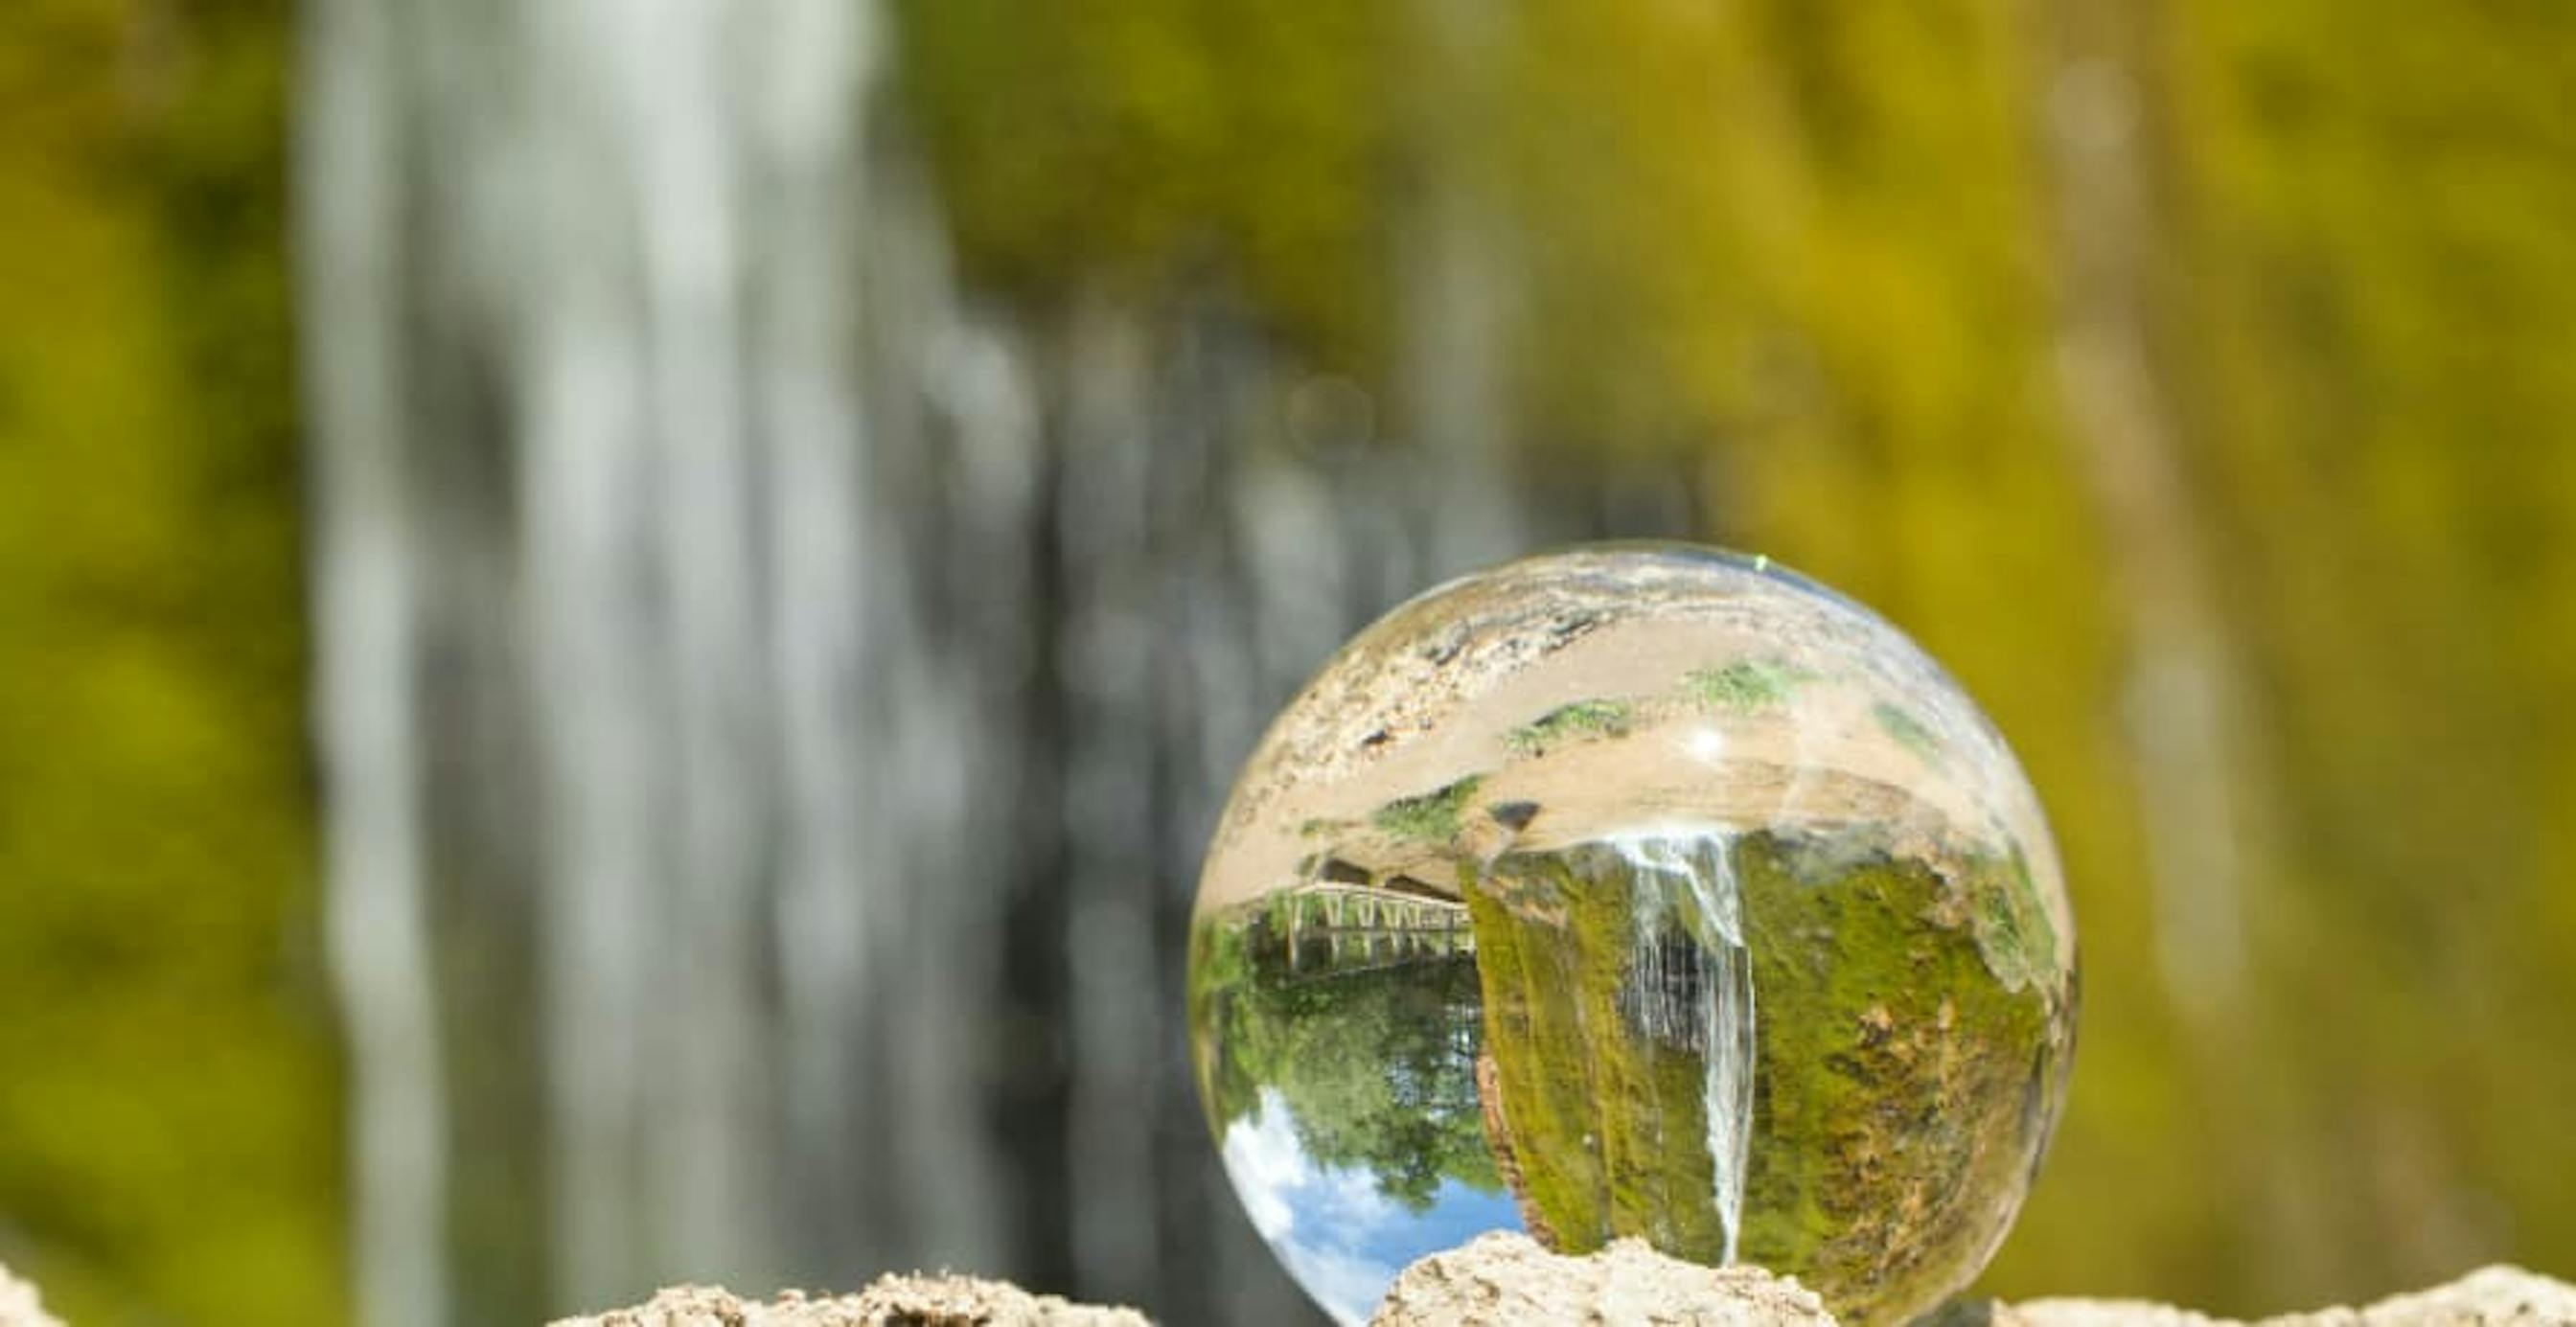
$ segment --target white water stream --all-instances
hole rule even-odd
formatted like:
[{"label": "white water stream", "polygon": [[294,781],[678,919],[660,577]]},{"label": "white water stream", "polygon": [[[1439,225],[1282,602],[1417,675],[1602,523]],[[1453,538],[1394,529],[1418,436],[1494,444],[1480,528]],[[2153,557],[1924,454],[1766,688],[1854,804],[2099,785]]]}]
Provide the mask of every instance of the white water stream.
[{"label": "white water stream", "polygon": [[1190,886],[1219,798],[1270,713],[1349,631],[1421,585],[1538,542],[1683,532],[1682,484],[1525,486],[1508,461],[1497,330],[1511,267],[1465,182],[1439,181],[1404,228],[1399,369],[1385,399],[1305,370],[1221,295],[1140,303],[1085,297],[1046,317],[976,303],[955,284],[938,209],[888,102],[891,40],[876,6],[829,0],[318,0],[306,7],[297,177],[313,488],[317,722],[327,798],[332,959],[349,1036],[356,1297],[369,1324],[517,1321],[629,1301],[666,1280],[849,1286],[886,1267],[966,1265],[1195,1322],[1285,1321],[1296,1295],[1234,1215],[1190,1101],[1178,997]]},{"label": "white water stream", "polygon": [[[1733,832],[1721,829],[1658,829],[1604,840],[1633,870],[1638,902],[1633,980],[1654,999],[1678,985],[1697,985],[1700,1004],[1696,1010],[1650,1012],[1660,1034],[1687,1033],[1705,1055],[1706,1144],[1713,1168],[1713,1201],[1724,1225],[1726,1261],[1734,1261],[1740,1235],[1746,1170],[1753,1120],[1756,1031],[1755,995],[1740,890],[1732,863]],[[1677,925],[1696,947],[1705,966],[1703,981],[1677,984],[1667,972],[1667,935]]]}]

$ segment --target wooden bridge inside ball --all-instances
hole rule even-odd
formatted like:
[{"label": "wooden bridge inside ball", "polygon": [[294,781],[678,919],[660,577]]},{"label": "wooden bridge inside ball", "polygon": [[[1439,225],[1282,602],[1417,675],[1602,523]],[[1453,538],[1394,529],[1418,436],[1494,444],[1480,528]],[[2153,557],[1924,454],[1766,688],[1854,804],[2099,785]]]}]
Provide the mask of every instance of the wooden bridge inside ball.
[{"label": "wooden bridge inside ball", "polygon": [[1426,959],[1471,955],[1475,945],[1465,904],[1406,886],[1317,880],[1294,885],[1274,896],[1272,922],[1285,932],[1290,972],[1306,979],[1346,976]]}]

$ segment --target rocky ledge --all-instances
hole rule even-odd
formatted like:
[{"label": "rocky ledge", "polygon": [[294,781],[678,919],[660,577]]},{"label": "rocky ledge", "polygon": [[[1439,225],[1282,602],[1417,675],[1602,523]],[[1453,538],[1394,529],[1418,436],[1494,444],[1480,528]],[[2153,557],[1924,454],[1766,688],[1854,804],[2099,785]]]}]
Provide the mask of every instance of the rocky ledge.
[{"label": "rocky ledge", "polygon": [[[1828,1327],[1835,1322],[1816,1296],[1791,1280],[1748,1267],[1715,1269],[1665,1258],[1632,1239],[1580,1259],[1552,1255],[1524,1236],[1495,1234],[1417,1262],[1405,1271],[1373,1320],[1372,1327],[1517,1327],[1522,1324],[1577,1323],[1613,1327]],[[791,1291],[762,1302],[742,1299],[719,1288],[684,1287],[665,1290],[643,1305],[559,1322],[553,1327],[1151,1327],[1134,1309],[1081,1306],[1000,1283],[955,1276],[886,1276],[857,1294],[818,1298]],[[2576,1327],[2576,1285],[2498,1265],[2444,1285],[2355,1308],[2341,1306],[2260,1320],[2250,1327]],[[2009,1304],[1973,1300],[1953,1305],[1935,1317],[1931,1327],[2249,1327],[2171,1306],[2139,1301],[2056,1298]],[[35,1289],[0,1267],[0,1327],[63,1327],[43,1310]]]},{"label": "rocky ledge", "polygon": [[[1525,1236],[1496,1234],[1417,1262],[1402,1275],[1371,1327],[1460,1327],[1543,1322],[1622,1324],[1637,1327],[1817,1327],[1834,1321],[1814,1296],[1792,1281],[1749,1268],[1712,1269],[1666,1258],[1632,1240],[1587,1257],[1568,1258],[1548,1253]],[[2576,1287],[2508,1266],[2482,1269],[2446,1285],[2357,1308],[2337,1307],[2261,1320],[2252,1327],[2576,1327]],[[2164,1304],[2135,1301],[2058,1298],[2010,1304],[1974,1300],[1955,1304],[1934,1317],[1931,1327],[2246,1327]]]},{"label": "rocky ledge", "polygon": [[[1508,1327],[1556,1323],[1625,1327],[1832,1327],[1834,1320],[1817,1297],[1793,1280],[1748,1267],[1716,1269],[1666,1258],[1632,1239],[1579,1259],[1552,1254],[1521,1234],[1488,1234],[1456,1250],[1421,1259],[1405,1271],[1372,1321],[1372,1327]],[[888,1277],[856,1296],[814,1300],[794,1295],[758,1304],[710,1290],[668,1290],[646,1305],[555,1327],[1147,1327],[1133,1310],[1088,1308],[967,1278]],[[2356,1308],[2339,1307],[2263,1320],[2254,1327],[2576,1327],[2576,1286],[2507,1267],[2490,1267],[2440,1287]],[[2014,1304],[1965,1301],[1938,1314],[1932,1327],[2243,1327],[2182,1309],[2138,1301],[2047,1299]]]},{"label": "rocky ledge", "polygon": [[1663,1327],[1829,1327],[1835,1322],[1816,1295],[1795,1282],[1749,1266],[1713,1268],[1664,1257],[1639,1240],[1625,1238],[1590,1256],[1566,1257],[1550,1253],[1524,1234],[1484,1234],[1460,1248],[1418,1260],[1404,1271],[1373,1319],[1372,1327],[1424,1327],[1475,1324],[1595,1323]]},{"label": "rocky ledge", "polygon": [[668,1288],[643,1305],[590,1317],[561,1320],[552,1327],[1152,1327],[1146,1318],[1131,1309],[1074,1305],[1054,1296],[1034,1296],[1008,1284],[954,1276],[889,1276],[883,1277],[858,1294],[824,1298],[790,1291],[764,1302],[746,1301],[722,1289],[698,1287]]},{"label": "rocky ledge", "polygon": [[[2253,1327],[2568,1327],[2576,1322],[2576,1286],[2499,1264],[2428,1290],[2395,1296],[2358,1308],[2340,1306],[2259,1320]],[[2236,1322],[2150,1302],[2067,1298],[2030,1301],[2015,1305],[1965,1306],[1965,1324],[1994,1327],[2240,1327]]]}]

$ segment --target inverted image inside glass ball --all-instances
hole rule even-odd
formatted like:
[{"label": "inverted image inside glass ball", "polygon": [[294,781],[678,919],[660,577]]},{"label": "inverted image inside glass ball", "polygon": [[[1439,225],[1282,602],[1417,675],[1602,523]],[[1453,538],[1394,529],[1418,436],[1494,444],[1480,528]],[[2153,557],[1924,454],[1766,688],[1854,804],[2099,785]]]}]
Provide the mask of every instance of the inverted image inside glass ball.
[{"label": "inverted image inside glass ball", "polygon": [[2061,1102],[2075,1019],[2074,936],[2056,855],[2033,793],[2005,744],[1956,684],[1893,627],[1849,600],[1760,560],[1687,545],[1610,545],[1536,557],[1443,585],[1396,609],[1344,647],[1274,723],[1243,771],[1209,850],[1193,922],[1188,1014],[1200,1089],[1227,1171],[1256,1226],[1300,1283],[1340,1322],[1364,1322],[1403,1265],[1491,1229],[1519,1229],[1568,1254],[1629,1235],[1698,1262],[1747,1261],[1799,1277],[1848,1322],[1897,1323],[1938,1305],[1983,1268],[2025,1195]]}]

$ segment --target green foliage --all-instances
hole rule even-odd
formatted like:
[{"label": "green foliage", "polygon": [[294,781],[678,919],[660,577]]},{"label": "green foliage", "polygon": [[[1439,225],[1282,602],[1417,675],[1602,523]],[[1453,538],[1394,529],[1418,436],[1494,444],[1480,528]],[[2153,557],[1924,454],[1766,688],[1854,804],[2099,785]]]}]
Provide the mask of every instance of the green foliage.
[{"label": "green foliage", "polygon": [[2058,947],[2060,943],[2046,903],[2040,897],[2023,853],[2017,847],[2007,860],[1977,863],[1961,884],[1969,896],[1973,932],[1983,963],[2013,992],[2034,984],[2055,986],[2064,967]]},{"label": "green foliage", "polygon": [[1507,748],[1517,754],[1530,755],[1574,740],[1625,737],[1634,721],[1634,706],[1626,702],[1611,700],[1585,700],[1564,705],[1504,735]]},{"label": "green foliage", "polygon": [[11,294],[0,314],[0,1259],[37,1278],[62,1317],[86,1323],[342,1322],[337,1079],[317,961],[305,803],[287,307],[282,271],[284,4],[140,8],[94,0],[34,0],[0,9],[0,287]]},{"label": "green foliage", "polygon": [[1371,820],[1377,829],[1400,838],[1443,844],[1455,838],[1462,828],[1463,814],[1483,780],[1483,775],[1465,777],[1431,792],[1390,802],[1377,809]]},{"label": "green foliage", "polygon": [[1192,967],[1193,1024],[1213,1033],[1198,1055],[1214,1134],[1257,1111],[1264,1088],[1281,1094],[1307,1158],[1321,1167],[1364,1170],[1376,1177],[1379,1192],[1417,1212],[1427,1207],[1444,1179],[1491,1191],[1501,1186],[1484,1135],[1473,1073],[1479,1038],[1474,961],[1462,955],[1301,979],[1288,972],[1284,935],[1256,905],[1250,913],[1202,920],[1194,935],[1206,958]]},{"label": "green foliage", "polygon": [[1386,306],[1379,280],[1393,256],[1381,191],[1407,164],[1397,129],[1417,91],[1407,71],[1404,6],[1354,0],[1264,6],[1220,0],[1085,0],[1036,8],[1006,0],[896,0],[897,64],[971,273],[1044,304],[1083,284],[1146,292],[1175,277],[1220,276],[1332,363],[1367,369],[1383,354]]},{"label": "green foliage", "polygon": [[1193,1039],[1193,1065],[1198,1077],[1199,1098],[1213,1136],[1221,1136],[1225,1125],[1252,1112],[1257,1104],[1257,1085],[1249,1076],[1239,1055],[1220,1056],[1214,1034],[1230,1037],[1236,1030],[1233,1010],[1221,1006],[1250,984],[1255,973],[1245,937],[1252,926],[1269,915],[1265,905],[1251,905],[1227,916],[1201,917],[1190,930],[1186,998]]},{"label": "green foliage", "polygon": [[1785,703],[1798,686],[1813,678],[1810,672],[1779,660],[1747,657],[1716,667],[1695,670],[1686,676],[1685,688],[1698,702],[1746,714],[1773,709]]},{"label": "green foliage", "polygon": [[1873,704],[1871,710],[1872,718],[1885,733],[1929,766],[1937,768],[1943,763],[1939,739],[1913,714],[1890,702],[1880,701]]}]

